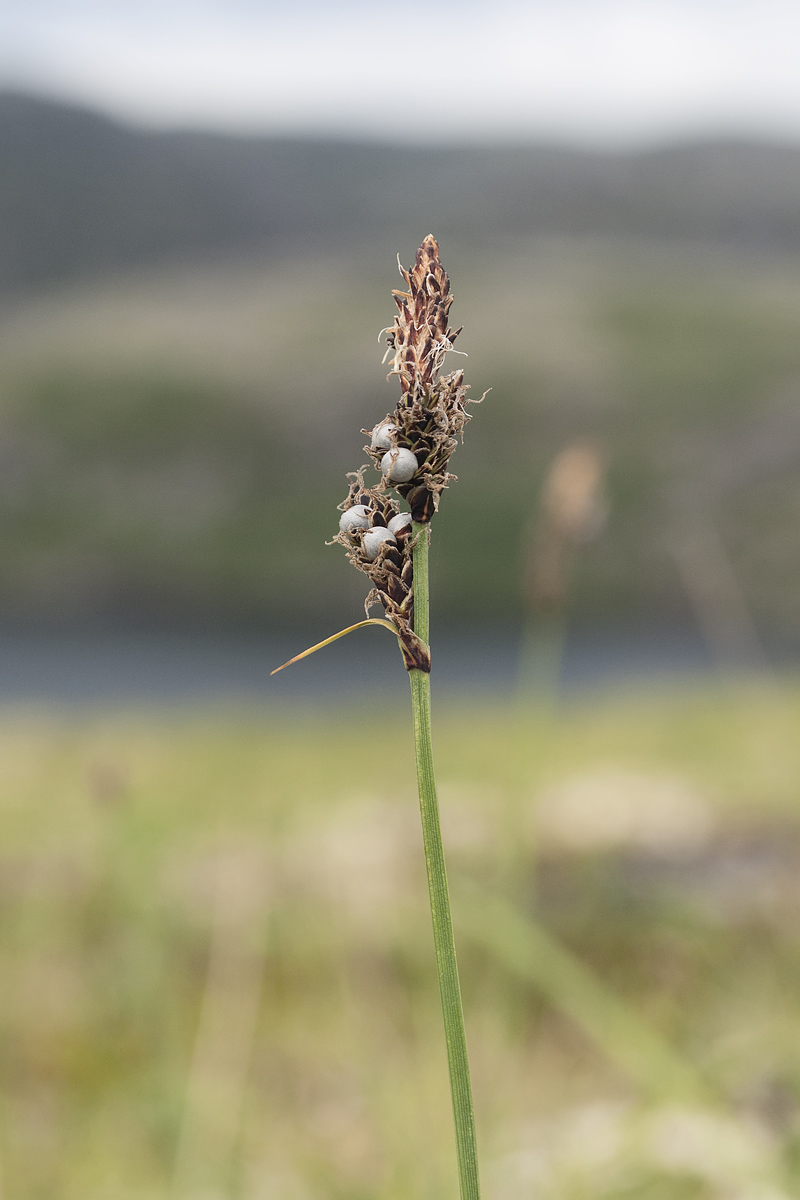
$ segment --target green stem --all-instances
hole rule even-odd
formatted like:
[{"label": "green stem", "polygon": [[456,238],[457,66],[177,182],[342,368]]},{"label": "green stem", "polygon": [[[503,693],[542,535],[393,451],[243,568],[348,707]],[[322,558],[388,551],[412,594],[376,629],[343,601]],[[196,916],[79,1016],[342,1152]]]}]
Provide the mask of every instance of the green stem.
[{"label": "green stem", "polygon": [[[434,772],[430,714],[430,675],[415,668],[410,671],[416,763],[423,834],[440,992],[444,1021],[454,1118],[461,1200],[479,1200],[478,1169],[471,1084],[465,1030]],[[414,522],[413,527],[414,545],[414,631],[427,645],[429,641],[429,598],[428,565],[429,526]]]}]

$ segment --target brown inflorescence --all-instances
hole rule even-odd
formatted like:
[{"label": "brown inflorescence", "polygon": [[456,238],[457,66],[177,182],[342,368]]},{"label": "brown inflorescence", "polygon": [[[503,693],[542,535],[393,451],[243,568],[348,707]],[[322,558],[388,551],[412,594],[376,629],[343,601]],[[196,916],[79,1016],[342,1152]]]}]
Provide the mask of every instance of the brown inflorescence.
[{"label": "brown inflorescence", "polygon": [[[408,291],[392,291],[399,310],[388,336],[389,351],[393,353],[390,377],[398,376],[402,394],[393,414],[387,417],[398,429],[396,445],[412,450],[419,467],[413,479],[395,486],[408,503],[415,521],[428,522],[437,508],[441,494],[453,476],[447,471],[449,460],[469,418],[465,410],[468,402],[462,369],[440,377],[445,356],[462,330],[449,327],[449,311],[453,301],[449,279],[440,262],[438,242],[429,234],[418,251],[414,265],[410,270],[400,267]],[[378,452],[369,449],[373,459],[378,462]]]},{"label": "brown inflorescence", "polygon": [[[388,331],[388,353],[393,355],[389,377],[398,376],[402,392],[395,410],[378,424],[391,426],[388,443],[364,447],[376,467],[383,472],[380,482],[370,488],[364,481],[365,467],[349,475],[350,485],[347,499],[338,507],[345,512],[355,505],[364,505],[369,511],[369,528],[386,525],[401,509],[391,490],[407,501],[414,522],[427,524],[437,509],[442,492],[455,477],[448,472],[449,460],[469,418],[465,407],[468,402],[462,370],[440,376],[444,358],[461,331],[451,329],[448,322],[452,299],[449,279],[440,262],[438,242],[429,234],[418,251],[412,269],[400,268],[407,289],[392,292],[399,311]],[[413,634],[413,598],[412,535],[410,526],[397,532],[395,543],[385,541],[372,559],[363,546],[368,527],[340,533],[333,539],[345,546],[350,562],[370,578],[373,587],[366,601],[367,610],[378,601],[398,629],[407,667],[430,670],[428,648]],[[398,451],[410,451],[417,463],[405,456],[414,473],[400,480],[389,468]]]},{"label": "brown inflorescence", "polygon": [[[375,558],[370,558],[364,547],[364,536],[368,529],[360,529],[350,533],[338,533],[334,539],[345,547],[348,559],[358,569],[368,576],[373,586],[365,601],[367,614],[375,603],[380,603],[387,616],[398,629],[406,666],[410,669],[416,668],[430,670],[430,653],[413,631],[413,579],[412,532],[410,525],[397,531],[394,545],[390,540],[381,545]],[[364,481],[364,466],[347,476],[350,482],[348,497],[339,507],[343,512],[356,505],[364,505],[369,511],[369,528],[387,527],[391,519],[400,513],[400,505],[381,484],[369,488]]]}]

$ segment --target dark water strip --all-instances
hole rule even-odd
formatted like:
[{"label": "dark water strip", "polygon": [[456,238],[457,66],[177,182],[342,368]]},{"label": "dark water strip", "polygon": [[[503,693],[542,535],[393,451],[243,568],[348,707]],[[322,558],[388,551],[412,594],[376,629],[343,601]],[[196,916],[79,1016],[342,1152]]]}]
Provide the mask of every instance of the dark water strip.
[{"label": "dark water strip", "polygon": [[[186,634],[72,632],[0,633],[0,704],[162,704],[248,702],[299,702],[362,703],[406,697],[407,684],[395,642],[384,630],[370,627],[271,678],[270,670],[328,631],[289,634],[233,636]],[[650,684],[712,675],[716,669],[700,639],[691,632],[676,630],[576,633],[568,638],[560,662],[559,687],[565,694],[632,684]],[[516,693],[520,663],[520,639],[512,634],[491,638],[470,630],[437,636],[434,652],[435,690],[455,697],[464,692],[483,692],[503,700]]]}]

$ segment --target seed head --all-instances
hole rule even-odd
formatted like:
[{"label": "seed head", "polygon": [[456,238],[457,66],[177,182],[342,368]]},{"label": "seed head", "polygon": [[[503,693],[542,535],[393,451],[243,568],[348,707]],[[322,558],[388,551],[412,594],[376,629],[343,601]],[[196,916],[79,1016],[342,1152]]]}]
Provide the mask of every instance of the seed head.
[{"label": "seed head", "polygon": [[[395,410],[371,430],[362,430],[370,438],[365,450],[382,477],[371,487],[364,482],[365,466],[349,475],[350,486],[335,540],[345,547],[350,562],[369,577],[373,585],[364,607],[380,602],[387,616],[398,629],[407,668],[431,669],[428,649],[413,632],[413,552],[412,521],[427,523],[437,508],[442,492],[455,477],[448,470],[449,460],[469,418],[466,411],[467,390],[461,369],[441,376],[444,361],[460,332],[449,326],[449,312],[453,301],[448,278],[440,263],[438,243],[429,235],[418,250],[413,268],[400,268],[407,290],[393,292],[398,311],[387,338],[392,367],[389,378],[398,377],[401,393]],[[392,491],[406,499],[411,511],[402,513]]]}]

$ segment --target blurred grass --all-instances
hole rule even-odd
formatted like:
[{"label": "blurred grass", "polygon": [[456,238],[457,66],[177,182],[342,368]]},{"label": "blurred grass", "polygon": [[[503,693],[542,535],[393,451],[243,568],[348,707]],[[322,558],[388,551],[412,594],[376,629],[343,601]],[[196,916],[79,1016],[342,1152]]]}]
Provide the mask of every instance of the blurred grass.
[{"label": "blurred grass", "polygon": [[[216,713],[4,714],[0,726],[2,1124],[0,1165],[4,1194],[21,1200],[198,1197],[394,1200],[453,1196],[455,1181],[448,1095],[406,711],[360,712],[356,701],[345,714],[251,709]],[[487,1197],[587,1200],[778,1197],[800,1190],[800,929],[799,685],[771,685],[587,700],[555,712],[462,706],[436,711],[437,752]],[[640,1091],[621,1054],[590,1037],[517,968],[511,927],[497,930],[502,958],[471,931],[464,886],[486,890],[544,928],[723,1098],[719,1106]]]}]

